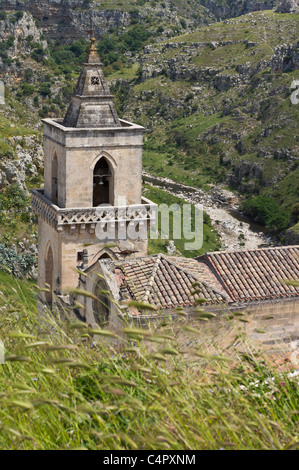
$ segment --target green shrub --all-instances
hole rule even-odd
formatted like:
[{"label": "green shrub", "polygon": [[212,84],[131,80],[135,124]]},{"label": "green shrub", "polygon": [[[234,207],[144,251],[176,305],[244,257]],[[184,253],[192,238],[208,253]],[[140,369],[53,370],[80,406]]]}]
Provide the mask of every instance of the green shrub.
[{"label": "green shrub", "polygon": [[0,199],[2,209],[20,211],[26,209],[28,205],[29,200],[25,193],[20,187],[15,184],[11,184],[1,192]]},{"label": "green shrub", "polygon": [[11,36],[6,40],[6,45],[7,49],[11,48],[14,44],[14,38],[15,37]]},{"label": "green shrub", "polygon": [[45,105],[44,105],[40,111],[39,112],[39,116],[42,118],[48,117],[47,116],[49,112],[49,107]]},{"label": "green shrub", "polygon": [[49,83],[47,82],[42,82],[39,87],[39,92],[42,96],[46,97],[46,96],[50,97],[51,95],[51,88]]},{"label": "green shrub", "polygon": [[34,75],[33,70],[31,68],[27,68],[24,72],[24,81],[28,83],[30,83]]},{"label": "green shrub", "polygon": [[15,154],[14,151],[13,147],[7,143],[0,140],[0,158],[13,158]]},{"label": "green shrub", "polygon": [[21,86],[23,94],[26,95],[32,95],[35,91],[35,86],[30,84],[26,82],[24,82]]},{"label": "green shrub", "polygon": [[0,244],[0,268],[4,267],[10,270],[13,275],[20,278],[26,275],[31,270],[35,263],[34,257],[28,253],[20,254],[16,251],[18,250],[14,247],[7,247],[3,244]]},{"label": "green shrub", "polygon": [[36,45],[33,50],[31,54],[31,58],[37,62],[43,62],[45,56],[45,52],[42,46],[40,45]]},{"label": "green shrub", "polygon": [[18,22],[22,17],[23,19],[24,12],[20,11],[18,11],[14,13],[10,19],[11,22],[14,23]]},{"label": "green shrub", "polygon": [[299,223],[299,203],[297,203],[292,207],[291,212],[291,217],[292,223],[297,224],[298,221]]},{"label": "green shrub", "polygon": [[290,216],[288,212],[280,210],[279,206],[273,198],[266,196],[256,196],[247,200],[244,204],[242,208],[248,216],[252,217],[254,220],[272,230],[280,232],[284,230],[289,226]]}]

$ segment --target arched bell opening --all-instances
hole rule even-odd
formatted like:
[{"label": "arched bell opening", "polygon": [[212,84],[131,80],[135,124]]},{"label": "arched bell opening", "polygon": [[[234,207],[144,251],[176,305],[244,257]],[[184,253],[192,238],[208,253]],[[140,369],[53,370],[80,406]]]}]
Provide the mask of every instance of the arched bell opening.
[{"label": "arched bell opening", "polygon": [[108,204],[113,205],[112,196],[112,171],[108,161],[105,157],[102,157],[97,163],[94,168],[93,177],[93,208],[103,204]]},{"label": "arched bell opening", "polygon": [[50,305],[52,304],[53,298],[53,270],[54,266],[53,255],[51,245],[48,250],[45,262],[45,281],[47,285],[47,289],[49,289],[49,291],[45,292],[45,296],[46,302]]}]

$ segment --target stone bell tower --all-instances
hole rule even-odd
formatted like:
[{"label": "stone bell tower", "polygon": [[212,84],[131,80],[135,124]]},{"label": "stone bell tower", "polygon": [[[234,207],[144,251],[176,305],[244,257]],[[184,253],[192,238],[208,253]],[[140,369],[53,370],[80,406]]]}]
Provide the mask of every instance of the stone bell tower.
[{"label": "stone bell tower", "polygon": [[76,268],[85,269],[103,256],[108,256],[105,246],[109,243],[114,245],[109,252],[116,257],[132,256],[137,257],[147,255],[147,239],[144,235],[148,229],[150,221],[154,218],[154,204],[142,197],[142,152],[144,127],[119,119],[107,84],[104,77],[100,60],[95,45],[95,39],[92,37],[90,48],[75,90],[64,119],[44,119],[44,189],[32,190],[32,206],[38,217],[38,287],[50,286],[50,291],[44,294],[44,300],[52,305],[53,299],[52,292],[63,295],[71,288],[76,288],[78,284],[78,273]]}]

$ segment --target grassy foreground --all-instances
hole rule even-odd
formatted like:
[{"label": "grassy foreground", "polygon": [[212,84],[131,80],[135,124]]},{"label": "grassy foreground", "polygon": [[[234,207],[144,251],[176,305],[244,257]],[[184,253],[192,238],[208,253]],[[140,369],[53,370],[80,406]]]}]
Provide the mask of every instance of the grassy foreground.
[{"label": "grassy foreground", "polygon": [[149,450],[244,449],[298,449],[298,390],[295,381],[252,349],[242,331],[241,317],[234,318],[235,337],[233,344],[238,343],[239,348],[229,344],[224,352],[218,350],[208,332],[210,323],[201,314],[191,322],[182,315],[174,325],[169,320],[152,330],[127,328],[123,340],[117,345],[104,340],[114,333],[103,330],[92,330],[84,324],[66,323],[52,314],[42,320],[37,317],[30,286],[0,273],[0,337],[5,344],[5,364],[0,366],[0,449],[69,449],[130,450],[145,449]]}]

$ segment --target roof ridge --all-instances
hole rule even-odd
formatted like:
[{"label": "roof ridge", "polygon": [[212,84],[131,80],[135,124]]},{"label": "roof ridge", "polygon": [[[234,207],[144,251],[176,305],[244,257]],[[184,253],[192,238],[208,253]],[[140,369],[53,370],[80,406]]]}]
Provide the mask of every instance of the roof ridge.
[{"label": "roof ridge", "polygon": [[216,276],[219,282],[234,301],[243,301],[262,300],[288,297],[298,295],[290,287],[283,286],[279,279],[283,277],[293,279],[298,276],[298,268],[295,260],[298,258],[298,250],[299,246],[293,245],[288,246],[271,247],[253,250],[230,251],[210,253],[198,261],[207,265]]},{"label": "roof ridge", "polygon": [[[165,255],[161,253],[161,258],[162,258],[168,262],[168,263],[173,265],[178,269],[188,275],[191,276],[197,281],[196,277],[195,277],[196,275],[192,272],[185,268],[177,264],[172,260],[171,260]],[[191,259],[198,262],[196,259],[192,258],[189,259]],[[189,258],[184,258],[187,259]]]},{"label": "roof ridge", "polygon": [[153,268],[152,273],[149,280],[147,285],[147,289],[144,296],[144,302],[147,302],[151,292],[151,287],[152,289],[153,285],[157,271],[161,261],[162,255],[163,254],[158,254]]},{"label": "roof ridge", "polygon": [[[173,265],[178,269],[183,272],[187,275],[191,277],[202,286],[212,291],[216,297],[218,296],[223,299],[227,300],[225,296],[218,290],[217,291],[216,286],[212,285],[213,286],[209,285],[207,281],[200,279],[200,276],[197,278],[195,274],[180,266],[176,264],[174,260],[169,259],[166,255],[162,254],[161,253],[161,258],[162,258],[168,262],[169,264]],[[189,258],[194,261],[196,261],[199,265],[199,263],[196,259],[192,258]]]},{"label": "roof ridge", "polygon": [[195,258],[197,260],[205,256],[214,255],[224,254],[239,253],[244,253],[260,251],[278,250],[287,249],[299,249],[299,245],[287,245],[285,246],[274,246],[261,248],[249,249],[243,250],[245,249],[233,250],[227,250],[211,252],[206,252],[206,253]]}]

